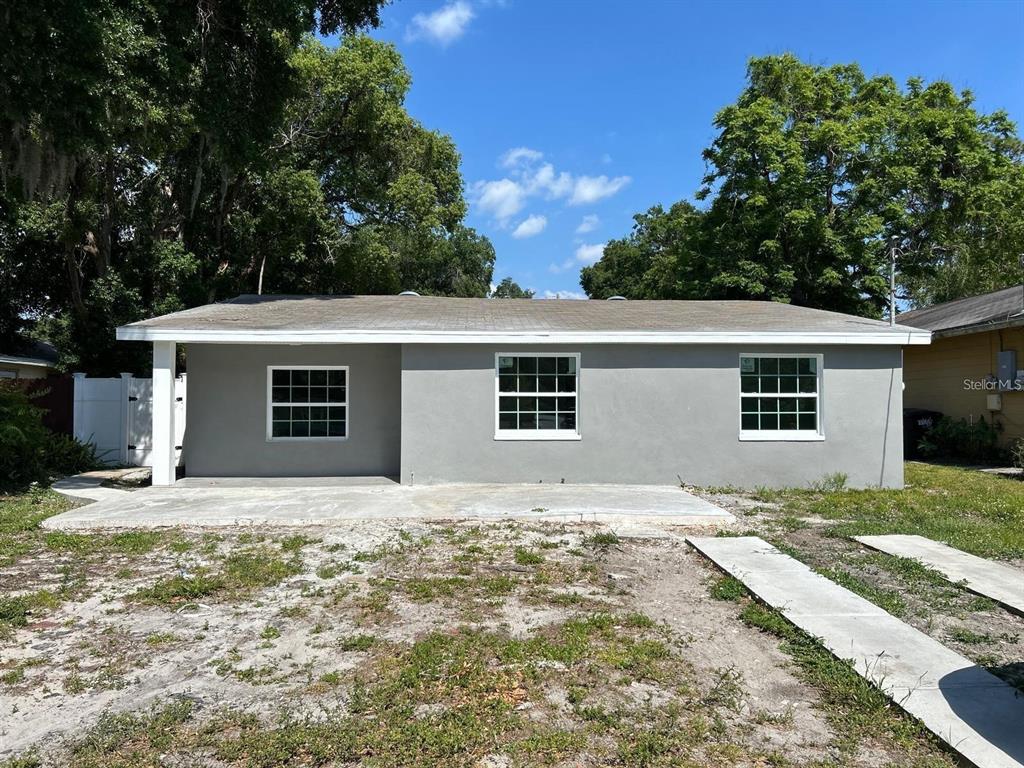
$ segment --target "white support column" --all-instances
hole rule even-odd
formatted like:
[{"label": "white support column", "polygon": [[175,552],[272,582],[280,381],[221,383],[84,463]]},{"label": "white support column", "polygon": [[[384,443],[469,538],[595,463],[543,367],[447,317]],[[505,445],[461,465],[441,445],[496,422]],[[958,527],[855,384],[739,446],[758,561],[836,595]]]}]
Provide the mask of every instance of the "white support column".
[{"label": "white support column", "polygon": [[176,481],[175,444],[175,405],[176,346],[175,342],[158,341],[153,343],[152,402],[152,486],[170,486]]}]

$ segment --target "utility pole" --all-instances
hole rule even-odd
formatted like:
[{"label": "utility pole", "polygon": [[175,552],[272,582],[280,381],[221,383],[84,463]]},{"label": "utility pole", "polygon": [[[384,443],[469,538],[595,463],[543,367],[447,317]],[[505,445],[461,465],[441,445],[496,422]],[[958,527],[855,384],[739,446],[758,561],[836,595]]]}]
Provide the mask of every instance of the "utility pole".
[{"label": "utility pole", "polygon": [[897,244],[899,240],[898,236],[893,235],[890,240],[890,326],[895,326],[896,322],[896,266],[898,249]]}]

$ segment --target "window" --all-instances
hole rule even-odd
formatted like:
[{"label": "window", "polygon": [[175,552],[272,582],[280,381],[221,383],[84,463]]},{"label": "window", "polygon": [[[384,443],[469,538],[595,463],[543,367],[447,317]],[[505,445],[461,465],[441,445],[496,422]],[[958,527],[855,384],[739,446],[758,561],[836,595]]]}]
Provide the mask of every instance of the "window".
[{"label": "window", "polygon": [[740,355],[740,439],[761,440],[822,440],[820,398],[822,363],[821,355]]},{"label": "window", "polygon": [[268,394],[267,439],[272,441],[291,440],[338,440],[347,438],[347,415],[348,368],[340,366],[309,366],[300,368],[268,367]]},{"label": "window", "polygon": [[562,439],[579,439],[578,410],[579,354],[498,354],[496,362],[497,393],[496,422],[496,439],[525,439],[529,440]]}]

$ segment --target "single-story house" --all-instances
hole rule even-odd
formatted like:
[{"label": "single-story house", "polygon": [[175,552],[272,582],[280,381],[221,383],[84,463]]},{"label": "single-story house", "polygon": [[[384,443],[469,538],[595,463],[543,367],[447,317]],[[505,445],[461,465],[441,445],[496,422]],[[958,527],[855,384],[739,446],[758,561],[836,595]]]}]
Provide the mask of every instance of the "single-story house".
[{"label": "single-story house", "polygon": [[595,301],[444,298],[403,296],[246,296],[119,327],[117,339],[153,342],[153,483],[174,483],[173,384],[178,345],[184,345],[189,379],[184,463],[189,476],[396,476],[404,483],[433,484],[454,482],[695,484],[746,486],[804,486],[832,473],[844,473],[851,485],[899,487],[902,483],[902,347],[929,343],[929,332],[848,315],[769,302],[735,301]]},{"label": "single-story house", "polygon": [[53,346],[44,342],[25,342],[19,349],[6,352],[0,352],[0,379],[39,379],[44,378],[56,371],[57,351]]},{"label": "single-story house", "polygon": [[938,411],[951,418],[973,420],[983,417],[1002,426],[1001,441],[1005,444],[1024,436],[1024,284],[979,296],[961,299],[907,312],[897,316],[900,323],[932,331],[933,342],[930,346],[908,348],[904,356],[905,406]]}]

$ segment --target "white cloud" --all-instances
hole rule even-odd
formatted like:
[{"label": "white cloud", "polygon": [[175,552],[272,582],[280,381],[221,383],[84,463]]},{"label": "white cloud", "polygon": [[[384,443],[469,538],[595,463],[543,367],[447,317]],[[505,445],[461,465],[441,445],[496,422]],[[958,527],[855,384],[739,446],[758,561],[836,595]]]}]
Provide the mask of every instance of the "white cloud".
[{"label": "white cloud", "polygon": [[532,237],[539,234],[546,228],[547,222],[547,218],[542,215],[531,215],[520,223],[512,233],[512,238],[521,239]]},{"label": "white cloud", "polygon": [[605,244],[581,244],[575,252],[575,260],[579,263],[585,265],[591,265],[598,261],[602,256],[605,248]]},{"label": "white cloud", "polygon": [[551,263],[548,268],[548,271],[555,274],[562,273],[581,266],[590,266],[599,260],[603,255],[605,244],[582,244],[578,246],[573,256],[559,263]]},{"label": "white cloud", "polygon": [[629,184],[632,179],[628,176],[623,176],[612,178],[602,175],[597,177],[583,176],[576,178],[569,204],[574,205],[590,204],[613,195]]},{"label": "white cloud", "polygon": [[522,165],[538,161],[543,157],[543,152],[526,147],[519,147],[508,150],[502,157],[500,163],[503,167],[512,168]]},{"label": "white cloud", "polygon": [[581,222],[576,229],[576,233],[581,234],[589,233],[597,228],[600,224],[600,218],[595,214],[591,214],[583,217]]},{"label": "white cloud", "polygon": [[468,27],[469,23],[474,17],[473,9],[469,4],[461,0],[457,0],[429,13],[417,13],[406,28],[405,37],[407,41],[426,39],[445,47],[463,35]]},{"label": "white cloud", "polygon": [[585,293],[573,291],[555,291],[545,290],[543,297],[545,299],[561,299],[584,300],[589,299]]},{"label": "white cloud", "polygon": [[498,220],[501,225],[505,226],[510,218],[518,213],[525,204],[526,192],[518,183],[507,178],[499,180],[483,182],[478,182],[473,188],[478,206]]},{"label": "white cloud", "polygon": [[[523,207],[528,197],[540,197],[550,200],[564,199],[570,205],[580,205],[597,202],[615,194],[631,182],[629,175],[610,178],[604,175],[596,176],[577,176],[565,171],[558,171],[551,162],[543,162],[543,152],[527,147],[515,147],[502,154],[499,163],[509,172],[504,178],[477,182],[469,188],[474,200],[481,210],[495,218],[502,227],[507,226],[510,218],[516,215]],[[590,229],[578,230],[584,233]]]}]

